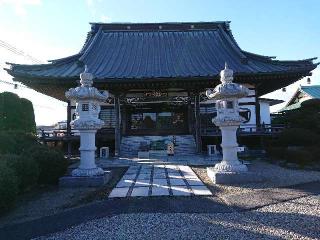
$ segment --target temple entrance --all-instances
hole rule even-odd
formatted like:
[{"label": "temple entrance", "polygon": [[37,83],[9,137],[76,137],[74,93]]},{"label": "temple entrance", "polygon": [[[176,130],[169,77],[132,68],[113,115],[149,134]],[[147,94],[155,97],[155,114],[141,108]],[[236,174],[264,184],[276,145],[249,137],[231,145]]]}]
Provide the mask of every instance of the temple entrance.
[{"label": "temple entrance", "polygon": [[164,135],[185,134],[189,134],[188,129],[188,112],[186,106],[175,106],[168,103],[151,103],[147,104],[143,104],[138,106],[131,106],[127,108],[128,112],[127,118],[126,120],[127,124],[127,128],[126,135]]}]

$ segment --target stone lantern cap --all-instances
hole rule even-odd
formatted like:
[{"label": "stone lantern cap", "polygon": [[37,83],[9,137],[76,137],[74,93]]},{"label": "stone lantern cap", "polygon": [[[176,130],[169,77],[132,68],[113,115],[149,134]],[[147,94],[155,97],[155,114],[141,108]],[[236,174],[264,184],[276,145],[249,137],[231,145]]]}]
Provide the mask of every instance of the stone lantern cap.
[{"label": "stone lantern cap", "polygon": [[206,95],[211,99],[220,100],[224,99],[241,98],[247,96],[249,93],[249,89],[239,84],[233,83],[233,70],[229,69],[227,63],[225,65],[225,69],[220,72],[221,82],[222,83],[218,85],[213,89],[215,90],[207,90]]},{"label": "stone lantern cap", "polygon": [[94,101],[104,102],[109,96],[109,92],[105,91],[101,93],[97,88],[93,87],[92,88],[93,80],[93,76],[90,72],[89,74],[87,67],[85,67],[85,71],[79,75],[81,80],[80,79],[81,87],[71,88],[65,93],[66,98],[69,100],[73,100],[77,101],[81,100]]}]

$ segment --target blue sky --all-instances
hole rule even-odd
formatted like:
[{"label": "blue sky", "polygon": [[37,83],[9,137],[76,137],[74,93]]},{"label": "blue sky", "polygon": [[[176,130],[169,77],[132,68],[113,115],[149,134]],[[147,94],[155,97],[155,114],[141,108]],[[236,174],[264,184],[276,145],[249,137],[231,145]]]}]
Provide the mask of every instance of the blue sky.
[{"label": "blue sky", "polygon": [[[106,0],[0,0],[0,39],[26,52],[34,57],[43,61],[68,56],[79,51],[90,28],[89,22],[150,22],[193,21],[222,21],[227,20],[231,21],[231,29],[241,49],[264,55],[277,56],[278,59],[302,59],[312,57],[320,57],[320,0],[270,0],[266,1],[252,0],[230,0],[226,1],[202,0]],[[43,104],[49,104],[51,108],[57,107],[57,111],[62,112],[65,105],[59,102],[51,100],[47,103],[43,100]],[[37,123],[47,123],[58,120],[57,117],[44,120],[46,116],[40,116],[42,111],[38,110]],[[287,90],[286,94],[281,94],[283,99],[287,99],[296,88],[297,84]],[[23,62],[23,60],[10,56],[8,60],[3,58],[8,54],[2,54],[0,61],[14,61]],[[320,75],[317,69],[312,80],[313,84],[320,83]],[[60,114],[59,118],[64,119],[66,115]],[[0,72],[0,78],[4,77],[3,72]],[[271,96],[278,96],[277,92]],[[35,95],[30,92],[30,97]],[[301,83],[305,85],[305,80]]]}]

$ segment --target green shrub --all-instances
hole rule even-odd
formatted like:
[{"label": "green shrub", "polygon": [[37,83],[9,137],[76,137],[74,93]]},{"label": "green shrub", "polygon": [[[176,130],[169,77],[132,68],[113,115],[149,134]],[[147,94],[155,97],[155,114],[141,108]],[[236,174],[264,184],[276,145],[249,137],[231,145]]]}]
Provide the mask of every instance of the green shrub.
[{"label": "green shrub", "polygon": [[310,130],[306,129],[298,128],[291,128],[289,129],[285,129],[279,136],[278,142],[276,142],[277,146],[285,146],[283,147],[292,146],[308,146],[315,145],[319,140],[319,135]]},{"label": "green shrub", "polygon": [[284,147],[270,146],[266,148],[266,151],[269,157],[271,157],[273,159],[283,159],[285,156],[285,149]]},{"label": "green shrub", "polygon": [[0,93],[0,131],[22,131],[28,133],[35,133],[36,126],[35,124],[33,107],[31,102],[29,100],[21,98],[17,95],[13,93],[9,92]]},{"label": "green shrub", "polygon": [[285,157],[286,161],[291,163],[295,163],[302,167],[309,164],[313,161],[313,157],[311,153],[310,152],[303,149],[288,149],[287,151],[286,149]]},{"label": "green shrub", "polygon": [[316,146],[306,147],[305,150],[308,151],[312,156],[313,162],[316,162],[314,163],[318,162],[319,164],[320,160],[320,146],[318,145],[314,145]]},{"label": "green shrub", "polygon": [[4,155],[0,156],[1,161],[5,161],[9,167],[11,167],[15,172],[16,177],[17,175],[18,181],[19,191],[21,192],[26,190],[36,185],[39,175],[39,170],[38,163],[33,158],[23,155],[17,155],[7,154],[9,155]]},{"label": "green shrub", "polygon": [[18,181],[16,176],[14,170],[9,167],[5,161],[0,161],[0,213],[2,213],[6,212],[12,207],[15,205],[16,200],[18,192]]},{"label": "green shrub", "polygon": [[22,131],[29,133],[36,133],[36,127],[35,120],[34,111],[32,103],[29,100],[22,98],[20,100],[21,107],[22,109],[21,114],[22,112],[24,122]]},{"label": "green shrub", "polygon": [[23,153],[28,149],[34,145],[39,144],[36,139],[35,135],[25,133],[20,131],[0,131],[0,154],[17,154],[19,155]]},{"label": "green shrub", "polygon": [[43,184],[57,184],[60,177],[64,175],[65,174],[67,170],[68,164],[67,160],[61,152],[51,149],[45,146],[39,145],[41,146],[35,146],[30,149],[29,152],[28,156],[34,159],[38,164],[40,173],[39,174],[38,183]]}]

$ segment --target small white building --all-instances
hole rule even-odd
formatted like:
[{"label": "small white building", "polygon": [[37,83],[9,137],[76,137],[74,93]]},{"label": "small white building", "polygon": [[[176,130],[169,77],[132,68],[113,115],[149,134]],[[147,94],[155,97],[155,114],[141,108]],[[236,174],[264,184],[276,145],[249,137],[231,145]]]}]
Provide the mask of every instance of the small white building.
[{"label": "small white building", "polygon": [[308,86],[300,86],[296,91],[291,98],[287,103],[284,108],[279,111],[281,112],[296,109],[300,108],[302,102],[312,99],[320,99],[320,85],[312,85]]}]

